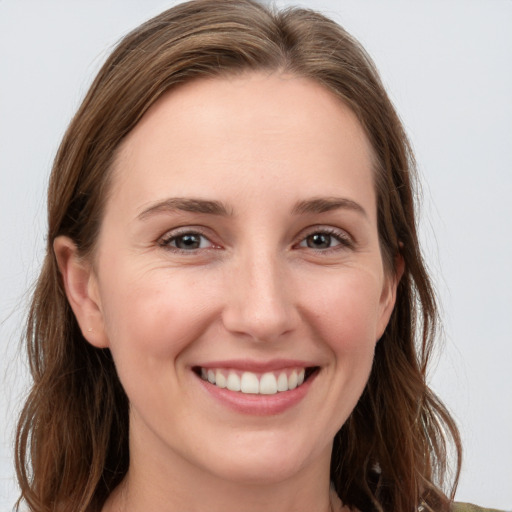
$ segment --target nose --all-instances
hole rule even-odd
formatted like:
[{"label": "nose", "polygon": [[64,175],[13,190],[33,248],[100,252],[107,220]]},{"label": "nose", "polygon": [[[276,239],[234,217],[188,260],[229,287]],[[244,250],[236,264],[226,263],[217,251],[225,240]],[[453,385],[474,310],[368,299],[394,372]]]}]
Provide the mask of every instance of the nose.
[{"label": "nose", "polygon": [[297,326],[300,316],[294,303],[291,277],[286,268],[286,263],[282,262],[278,256],[270,251],[260,251],[250,253],[238,259],[229,270],[228,280],[229,284],[226,288],[226,301],[222,316],[224,327],[230,332],[248,339],[261,342],[278,340],[283,336],[292,332]]}]

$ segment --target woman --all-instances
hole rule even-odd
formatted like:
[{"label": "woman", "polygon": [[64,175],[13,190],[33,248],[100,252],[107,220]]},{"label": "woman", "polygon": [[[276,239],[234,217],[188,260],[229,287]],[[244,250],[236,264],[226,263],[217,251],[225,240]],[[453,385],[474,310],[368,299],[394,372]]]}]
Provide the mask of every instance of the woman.
[{"label": "woman", "polygon": [[414,162],[404,131],[368,56],[346,32],[325,17],[306,10],[271,11],[252,1],[199,1],[179,5],[144,24],[122,41],[104,65],[67,131],[56,158],[49,188],[49,228],[47,254],[31,307],[27,337],[34,384],[20,420],[17,441],[17,469],[23,497],[32,511],[49,510],[276,510],[448,510],[459,471],[451,485],[445,481],[447,445],[452,440],[459,458],[460,440],[452,418],[424,382],[437,320],[434,294],[419,251],[414,214]]}]

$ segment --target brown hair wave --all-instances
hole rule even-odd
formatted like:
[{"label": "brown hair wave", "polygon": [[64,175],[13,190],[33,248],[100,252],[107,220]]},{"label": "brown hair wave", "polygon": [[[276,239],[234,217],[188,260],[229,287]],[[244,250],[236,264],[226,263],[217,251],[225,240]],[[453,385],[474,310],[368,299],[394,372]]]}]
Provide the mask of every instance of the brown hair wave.
[{"label": "brown hair wave", "polygon": [[[397,254],[402,255],[406,268],[398,287],[396,304],[386,331],[378,343],[370,379],[354,411],[334,439],[330,477],[343,503],[363,511],[411,512],[421,505],[437,510],[447,510],[459,477],[461,448],[458,430],[446,409],[426,383],[427,366],[432,353],[438,319],[435,296],[419,247],[415,214],[415,163],[408,139],[370,58],[361,46],[340,26],[317,12],[292,7],[279,12],[251,0],[198,0],[177,5],[140,26],[122,40],[103,66],[69,126],[55,159],[48,191],[48,231],[46,255],[33,297],[27,324],[26,339],[33,385],[19,420],[16,443],[16,467],[21,494],[18,506],[23,500],[32,512],[88,512],[100,510],[107,497],[128,471],[128,400],[120,383],[109,351],[95,348],[85,341],[65,296],[52,245],[58,235],[70,236],[84,257],[92,255],[109,190],[110,170],[120,144],[154,102],[166,92],[192,80],[258,70],[289,73],[319,82],[355,112],[374,150],[379,235],[386,270],[393,273]],[[450,441],[456,449],[452,486],[446,482]]]}]

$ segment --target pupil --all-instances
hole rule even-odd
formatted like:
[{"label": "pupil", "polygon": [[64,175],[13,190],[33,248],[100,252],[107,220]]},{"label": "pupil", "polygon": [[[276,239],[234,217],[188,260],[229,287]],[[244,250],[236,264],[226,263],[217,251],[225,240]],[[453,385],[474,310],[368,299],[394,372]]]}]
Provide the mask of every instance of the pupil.
[{"label": "pupil", "polygon": [[200,242],[200,236],[192,234],[187,235],[182,235],[176,239],[176,246],[181,249],[194,249],[199,248]]},{"label": "pupil", "polygon": [[308,247],[317,249],[320,248],[329,248],[331,239],[330,235],[324,234],[315,234],[309,236],[307,241]]}]

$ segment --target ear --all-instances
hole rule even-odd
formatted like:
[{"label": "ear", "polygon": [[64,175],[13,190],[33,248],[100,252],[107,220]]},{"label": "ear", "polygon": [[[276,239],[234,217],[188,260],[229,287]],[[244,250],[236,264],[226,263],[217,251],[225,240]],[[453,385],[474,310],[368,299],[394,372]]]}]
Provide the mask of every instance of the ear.
[{"label": "ear", "polygon": [[377,332],[377,341],[381,338],[387,326],[395,305],[398,285],[405,269],[405,263],[402,255],[399,253],[395,256],[394,269],[394,273],[389,274],[386,276],[380,300],[380,306],[381,312]]},{"label": "ear", "polygon": [[109,346],[108,339],[106,335],[104,321],[99,294],[97,278],[91,264],[79,255],[76,245],[69,237],[59,236],[54,241],[53,248],[62,277],[66,295],[85,339],[94,346],[100,348],[105,348]]}]

